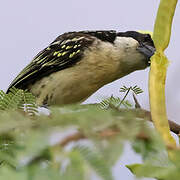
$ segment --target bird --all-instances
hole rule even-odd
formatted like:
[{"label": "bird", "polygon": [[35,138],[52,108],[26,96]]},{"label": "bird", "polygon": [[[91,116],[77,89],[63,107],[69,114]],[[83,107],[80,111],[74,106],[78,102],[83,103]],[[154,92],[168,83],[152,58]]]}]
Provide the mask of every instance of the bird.
[{"label": "bird", "polygon": [[97,30],[95,31],[79,31],[67,32],[59,36],[44,49],[37,54],[33,59],[17,76],[8,87],[7,94],[12,87],[20,89],[27,90],[33,94],[36,98],[36,103],[40,106],[63,105],[77,103],[81,103],[99,89],[105,85],[123,77],[137,70],[142,70],[150,66],[150,58],[155,52],[155,46],[149,33],[145,34],[135,31],[130,31],[122,32],[114,30]]}]

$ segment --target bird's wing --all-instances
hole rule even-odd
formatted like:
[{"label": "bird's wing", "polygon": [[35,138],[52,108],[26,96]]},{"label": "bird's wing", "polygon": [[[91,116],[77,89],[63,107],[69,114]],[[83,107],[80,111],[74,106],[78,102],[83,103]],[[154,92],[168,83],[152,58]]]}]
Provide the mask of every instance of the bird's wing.
[{"label": "bird's wing", "polygon": [[91,44],[92,44],[95,38],[91,38],[93,37],[87,35],[85,36],[81,33],[67,33],[60,36],[52,43],[45,49],[40,52],[31,62],[31,63],[24,68],[14,80],[10,85],[7,91],[7,93],[12,86],[13,86],[17,88],[24,89],[26,89],[27,85],[28,85],[34,82],[42,77],[46,76],[54,72],[64,69],[73,65],[78,61],[80,60],[83,54],[83,51]]},{"label": "bird's wing", "polygon": [[24,89],[26,89],[28,85],[36,81],[36,80],[48,75],[52,73],[69,67],[74,65],[76,62],[80,61],[82,56],[83,56],[83,51],[88,47],[94,42],[95,38],[113,43],[114,39],[115,39],[116,33],[115,31],[82,31],[78,32],[73,32],[65,33],[56,38],[47,48],[43,50],[33,59],[29,65],[27,65],[13,81],[10,85],[7,91],[7,93],[12,86],[13,86],[17,88]]}]

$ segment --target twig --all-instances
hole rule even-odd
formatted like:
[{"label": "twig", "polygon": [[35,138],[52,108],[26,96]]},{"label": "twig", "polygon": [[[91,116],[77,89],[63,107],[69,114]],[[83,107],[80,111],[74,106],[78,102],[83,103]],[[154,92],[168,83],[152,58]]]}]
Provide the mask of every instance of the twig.
[{"label": "twig", "polygon": [[[180,132],[180,125],[179,125],[176,123],[170,120],[168,120],[170,128],[171,131],[175,133],[175,134],[179,136]],[[145,115],[145,116],[149,117],[149,119],[152,123],[152,119],[150,111],[149,111],[142,109],[141,109],[143,113],[144,111]]]},{"label": "twig", "polygon": [[133,94],[133,98],[135,102],[135,108],[141,108],[141,106],[137,100],[137,99],[134,93]]},{"label": "twig", "polygon": [[85,135],[80,132],[78,132],[65,138],[60,144],[62,146],[64,146],[70,142],[75,141],[77,141],[81,139],[85,139],[87,137]]},{"label": "twig", "polygon": [[[150,111],[149,111],[142,109],[137,99],[133,93],[133,97],[136,105],[136,109],[120,109],[112,104],[109,104],[109,108],[110,107],[115,110],[119,112],[127,112],[134,113],[135,115],[135,117],[142,118],[148,118],[146,119],[152,122],[151,114]],[[66,137],[63,141],[60,142],[60,145],[63,146],[67,145],[70,142],[88,138],[83,134],[84,133],[78,132],[74,134]],[[109,138],[115,136],[120,133],[120,130],[111,128],[109,128],[102,131],[98,132],[99,137],[104,138]],[[176,134],[177,135],[179,135],[180,133],[180,125],[179,125],[174,122],[170,120],[168,120],[169,122],[170,130]],[[150,140],[149,139],[148,135],[143,133],[144,132],[140,132],[136,137],[137,139],[148,140]],[[167,147],[170,148],[172,147]],[[94,105],[93,103],[92,105]]]},{"label": "twig", "polygon": [[[141,117],[148,117],[148,121],[149,119],[152,123],[152,119],[150,111],[149,111],[142,109],[137,99],[133,93],[133,97],[135,102],[135,107],[140,109],[144,115]],[[171,131],[175,133],[175,134],[179,136],[180,132],[180,125],[179,125],[174,122],[170,120],[168,120],[170,128]]]},{"label": "twig", "polygon": [[[109,107],[117,111],[122,112],[127,112],[127,111],[131,113],[135,113],[136,115],[136,117],[144,118],[148,118],[146,119],[152,122],[151,114],[150,111],[148,111],[144,109],[142,109],[135,96],[134,100],[136,104],[136,106],[139,106],[135,109],[120,109],[112,104],[109,104]],[[171,131],[177,135],[180,136],[180,125],[174,122],[175,121],[168,120],[170,128]],[[98,105],[96,104],[90,104],[93,105]],[[84,106],[86,106],[85,104]],[[139,107],[141,108],[138,108]]]},{"label": "twig", "polygon": [[[73,141],[78,141],[84,139],[88,139],[83,133],[79,132],[72,134],[63,139],[64,140],[59,143],[61,144],[59,145],[64,146]],[[116,128],[108,128],[102,131],[97,132],[97,136],[99,136],[101,138],[105,138],[107,139],[117,135],[120,133],[120,130]],[[143,132],[139,132],[141,133],[137,134],[136,138],[139,139],[143,140],[148,141],[150,137],[144,133]]]},{"label": "twig", "polygon": [[125,95],[118,106],[119,108],[123,102],[126,98],[128,94],[132,87],[128,88],[128,89]]}]

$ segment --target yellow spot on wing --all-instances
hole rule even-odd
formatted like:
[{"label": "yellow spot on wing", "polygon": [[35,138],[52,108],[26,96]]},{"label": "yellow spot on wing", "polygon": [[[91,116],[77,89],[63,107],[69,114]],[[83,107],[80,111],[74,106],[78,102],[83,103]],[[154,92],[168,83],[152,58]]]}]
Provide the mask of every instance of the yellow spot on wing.
[{"label": "yellow spot on wing", "polygon": [[77,53],[75,52],[74,52],[70,54],[69,57],[70,58],[71,58]]},{"label": "yellow spot on wing", "polygon": [[81,51],[79,50],[77,50],[76,53],[77,54]]},{"label": "yellow spot on wing", "polygon": [[62,53],[58,53],[57,57],[63,56],[62,55]]},{"label": "yellow spot on wing", "polygon": [[67,50],[72,48],[74,46],[67,46],[66,49]]},{"label": "yellow spot on wing", "polygon": [[57,51],[55,52],[54,52],[53,56],[55,56],[60,52]]},{"label": "yellow spot on wing", "polygon": [[67,55],[67,51],[66,51],[62,53],[62,55],[63,57],[66,53]]}]

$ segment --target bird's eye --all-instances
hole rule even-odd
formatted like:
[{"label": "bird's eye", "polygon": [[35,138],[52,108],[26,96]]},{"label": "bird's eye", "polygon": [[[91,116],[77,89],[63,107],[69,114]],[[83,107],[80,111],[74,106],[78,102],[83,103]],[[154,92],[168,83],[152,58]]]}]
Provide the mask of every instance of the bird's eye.
[{"label": "bird's eye", "polygon": [[151,40],[151,36],[148,34],[146,34],[144,38],[145,43],[146,42]]},{"label": "bird's eye", "polygon": [[143,42],[144,43],[146,44],[154,47],[154,43],[150,35],[149,34],[145,34]]}]

